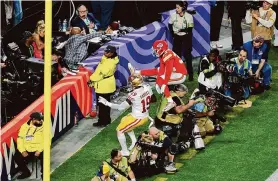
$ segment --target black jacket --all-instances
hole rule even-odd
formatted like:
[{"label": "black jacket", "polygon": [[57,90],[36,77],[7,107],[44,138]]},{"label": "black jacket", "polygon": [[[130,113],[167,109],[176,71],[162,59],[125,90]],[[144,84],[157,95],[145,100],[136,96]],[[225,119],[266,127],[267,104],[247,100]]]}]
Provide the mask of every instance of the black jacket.
[{"label": "black jacket", "polygon": [[[82,29],[85,29],[87,35],[88,33],[89,35],[89,29],[83,20],[78,16],[76,16],[71,22],[71,26],[74,27],[80,27],[82,31]],[[99,30],[100,26],[100,22],[94,17],[92,13],[88,13],[88,15],[87,16],[91,23],[92,21],[97,27],[96,31],[97,30]]]}]

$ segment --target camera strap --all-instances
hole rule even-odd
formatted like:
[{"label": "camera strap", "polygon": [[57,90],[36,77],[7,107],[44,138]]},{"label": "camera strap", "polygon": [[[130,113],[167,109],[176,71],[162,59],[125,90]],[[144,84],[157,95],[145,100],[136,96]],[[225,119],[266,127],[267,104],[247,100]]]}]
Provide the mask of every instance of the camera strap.
[{"label": "camera strap", "polygon": [[110,162],[104,161],[111,166],[116,172],[127,178],[127,175],[118,168],[113,165],[111,160]]}]

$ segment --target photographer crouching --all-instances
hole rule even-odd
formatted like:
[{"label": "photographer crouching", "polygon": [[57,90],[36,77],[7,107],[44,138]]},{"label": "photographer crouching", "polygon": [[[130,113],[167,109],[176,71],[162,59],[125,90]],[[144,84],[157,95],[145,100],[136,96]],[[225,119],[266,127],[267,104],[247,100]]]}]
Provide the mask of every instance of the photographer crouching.
[{"label": "photographer crouching", "polygon": [[204,93],[208,91],[206,90],[209,89],[220,90],[222,86],[222,75],[217,69],[217,63],[221,61],[221,59],[219,55],[219,51],[216,49],[212,49],[208,55],[201,59],[199,66],[199,74],[198,78],[199,88],[200,92]]},{"label": "photographer crouching", "polygon": [[189,141],[192,136],[193,127],[193,123],[192,121],[195,115],[191,116],[190,117],[190,113],[189,108],[198,102],[195,100],[190,100],[185,104],[182,99],[188,92],[188,90],[186,86],[182,84],[179,84],[174,86],[174,90],[170,92],[174,102],[177,103],[175,107],[166,112],[163,111],[167,103],[167,99],[163,98],[158,109],[157,116],[155,120],[155,126],[159,129],[160,129],[172,139],[172,137],[177,137],[178,152],[185,152],[190,145]]},{"label": "photographer crouching", "polygon": [[239,54],[237,58],[231,59],[231,61],[235,63],[233,63],[234,70],[230,73],[229,72],[227,76],[225,79],[224,88],[224,92],[226,96],[229,96],[234,98],[238,101],[247,99],[250,95],[250,87],[248,83],[248,78],[253,75],[252,70],[252,66],[250,62],[247,58],[247,50],[243,49],[242,49]]},{"label": "photographer crouching", "polygon": [[263,78],[262,82],[264,89],[268,90],[272,87],[270,87],[272,73],[272,69],[271,65],[267,63],[267,59],[268,55],[267,45],[265,42],[263,37],[259,35],[255,37],[254,36],[253,41],[246,42],[243,46],[247,51],[248,60],[250,60],[251,61],[253,74],[254,74],[256,79],[260,79],[261,76]]},{"label": "photographer crouching", "polygon": [[192,94],[191,99],[195,100],[199,99],[198,103],[194,104],[192,108],[192,109],[196,111],[196,123],[199,128],[199,131],[202,137],[204,137],[208,134],[219,134],[222,130],[222,129],[218,122],[214,124],[212,117],[215,116],[215,112],[217,103],[217,99],[216,96],[210,93],[208,93],[205,95],[199,94],[200,92],[199,93],[196,89]]}]

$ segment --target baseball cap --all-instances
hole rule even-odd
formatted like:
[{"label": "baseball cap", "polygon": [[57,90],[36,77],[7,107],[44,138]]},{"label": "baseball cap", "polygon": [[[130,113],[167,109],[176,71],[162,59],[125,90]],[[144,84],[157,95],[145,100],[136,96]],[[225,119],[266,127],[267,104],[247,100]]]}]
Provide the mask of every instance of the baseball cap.
[{"label": "baseball cap", "polygon": [[267,3],[268,1],[268,3],[273,5],[273,0],[265,0]]},{"label": "baseball cap", "polygon": [[262,42],[264,42],[264,38],[262,36],[258,35],[254,37],[253,40],[253,41],[258,42],[264,43]]},{"label": "baseball cap", "polygon": [[104,51],[106,52],[115,53],[116,51],[116,47],[109,45],[108,45]]},{"label": "baseball cap", "polygon": [[25,31],[24,33],[23,31],[22,38],[24,40],[26,40],[30,37],[32,37],[32,33],[29,31]]},{"label": "baseball cap", "polygon": [[31,119],[42,120],[43,119],[43,115],[39,112],[33,112],[30,116]]},{"label": "baseball cap", "polygon": [[102,164],[104,165],[101,165],[97,174],[99,176],[105,175],[106,174],[110,171],[110,167],[106,164]]}]

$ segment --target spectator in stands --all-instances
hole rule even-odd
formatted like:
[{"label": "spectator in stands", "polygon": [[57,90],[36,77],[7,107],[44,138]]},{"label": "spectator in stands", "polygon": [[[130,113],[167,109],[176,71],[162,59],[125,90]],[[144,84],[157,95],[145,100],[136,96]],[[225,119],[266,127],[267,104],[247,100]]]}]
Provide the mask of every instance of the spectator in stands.
[{"label": "spectator in stands", "polygon": [[109,181],[111,180],[110,178],[110,174],[109,176],[110,169],[109,165],[104,163],[104,164],[100,166],[99,171],[98,170],[97,175],[90,181]]},{"label": "spectator in stands", "polygon": [[[96,100],[98,100],[100,96],[104,98],[108,101],[110,102],[110,97],[112,94],[116,89],[116,81],[114,76],[115,70],[116,72],[116,67],[119,62],[119,59],[116,52],[116,47],[109,45],[108,45],[105,50],[102,58],[96,69],[92,75],[90,77],[90,86],[92,86],[95,88],[96,96]],[[111,109],[110,107],[103,104],[97,102],[98,110],[98,122],[93,124],[93,126],[105,126],[111,123],[110,111]]]},{"label": "spectator in stands", "polygon": [[30,57],[34,57],[34,49],[32,45],[34,41],[34,39],[32,33],[28,31],[26,31],[22,34],[22,38],[19,44],[19,45],[22,55],[24,55],[29,58]]},{"label": "spectator in stands", "polygon": [[92,13],[88,13],[88,10],[86,6],[82,4],[81,4],[77,7],[76,14],[77,16],[72,20],[71,25],[73,27],[78,27],[82,30],[85,30],[86,34],[90,34],[99,30],[100,26],[100,24],[98,20],[96,19]]},{"label": "spectator in stands", "polygon": [[274,26],[276,19],[276,13],[271,8],[273,4],[273,0],[264,0],[263,3],[262,7],[259,8],[259,12],[258,10],[249,10],[247,11],[245,19],[246,19],[246,23],[251,23],[251,32],[252,38],[256,37],[258,35],[262,36],[267,46],[266,53],[266,58],[268,57],[268,53],[270,49],[271,43],[272,38],[274,34]]},{"label": "spectator in stands", "polygon": [[100,19],[100,28],[103,30],[107,29],[107,28],[111,22],[111,17],[113,10],[113,9],[115,2],[113,1],[91,1],[91,5],[93,10],[93,14],[99,19]]},{"label": "spectator in stands", "polygon": [[132,181],[136,181],[135,176],[129,165],[127,158],[122,156],[121,152],[117,149],[113,149],[111,152],[111,158],[107,160],[106,161],[110,168],[110,175],[115,178],[116,178],[116,181],[126,181],[130,180]]},{"label": "spectator in stands", "polygon": [[63,77],[67,75],[76,75],[76,73],[70,71],[66,63],[64,62],[63,57],[63,53],[61,51],[54,49],[52,51],[52,61],[54,61],[58,63],[58,68],[57,66],[58,70],[57,69],[59,78]]},{"label": "spectator in stands", "polygon": [[252,39],[254,40],[249,42],[248,42],[243,45],[243,46],[247,51],[248,60],[251,61],[253,74],[255,74],[256,79],[259,79],[262,75],[263,77],[263,84],[265,89],[268,90],[271,88],[270,85],[272,72],[272,68],[271,65],[266,62],[267,58],[268,51],[267,49],[267,45],[264,41],[264,38],[259,35],[258,35]]},{"label": "spectator in stands", "polygon": [[219,51],[216,49],[212,49],[208,55],[206,56],[200,61],[199,68],[198,72],[199,72],[198,80],[199,84],[199,90],[204,93],[207,89],[208,88],[219,90],[221,88],[222,84],[222,75],[217,70],[216,63],[220,61],[221,61],[221,59],[219,55]]},{"label": "spectator in stands", "polygon": [[23,179],[29,177],[31,174],[26,164],[27,163],[33,159],[36,158],[40,160],[41,168],[41,176],[43,179],[43,149],[44,145],[43,124],[43,118],[42,114],[38,112],[35,112],[30,115],[30,118],[27,123],[23,124],[20,129],[18,134],[17,143],[17,150],[14,157],[15,161],[18,166],[19,170],[23,173],[16,178],[19,179]]},{"label": "spectator in stands", "polygon": [[83,34],[86,32],[82,31],[79,27],[72,27],[70,31],[70,37],[65,45],[65,55],[64,59],[68,66],[70,70],[77,71],[78,71],[78,64],[86,58],[88,53],[87,52],[87,40],[91,39],[95,37],[98,37],[106,33],[108,33],[113,30],[111,30],[109,27],[105,32],[95,32],[91,34],[85,35]]},{"label": "spectator in stands", "polygon": [[174,160],[174,156],[171,152],[172,141],[171,140],[164,132],[160,130],[155,127],[151,127],[149,130],[149,134],[153,139],[155,142],[155,144],[162,144],[162,148],[164,148],[165,153],[168,157],[168,163],[165,167],[165,170],[168,172],[172,172],[177,170],[175,166]]},{"label": "spectator in stands", "polygon": [[33,37],[34,41],[32,45],[34,49],[34,57],[36,58],[43,59],[44,40],[45,32],[45,27],[44,20],[41,20],[37,22],[36,28],[33,34]]},{"label": "spectator in stands", "polygon": [[173,50],[178,56],[182,58],[182,54],[183,55],[186,62],[186,65],[189,76],[189,81],[193,81],[193,76],[192,57],[191,53],[192,49],[192,31],[194,24],[192,15],[186,12],[187,8],[188,5],[186,1],[180,1],[176,3],[176,12],[171,15],[169,21],[169,28],[171,33],[172,33],[174,41],[173,46]]},{"label": "spectator in stands", "polygon": [[224,1],[218,1],[212,0],[214,1],[209,1],[209,2],[211,6],[210,23],[210,45],[212,49],[218,48],[222,48],[224,46],[218,43],[220,33],[221,25],[224,12]]}]

